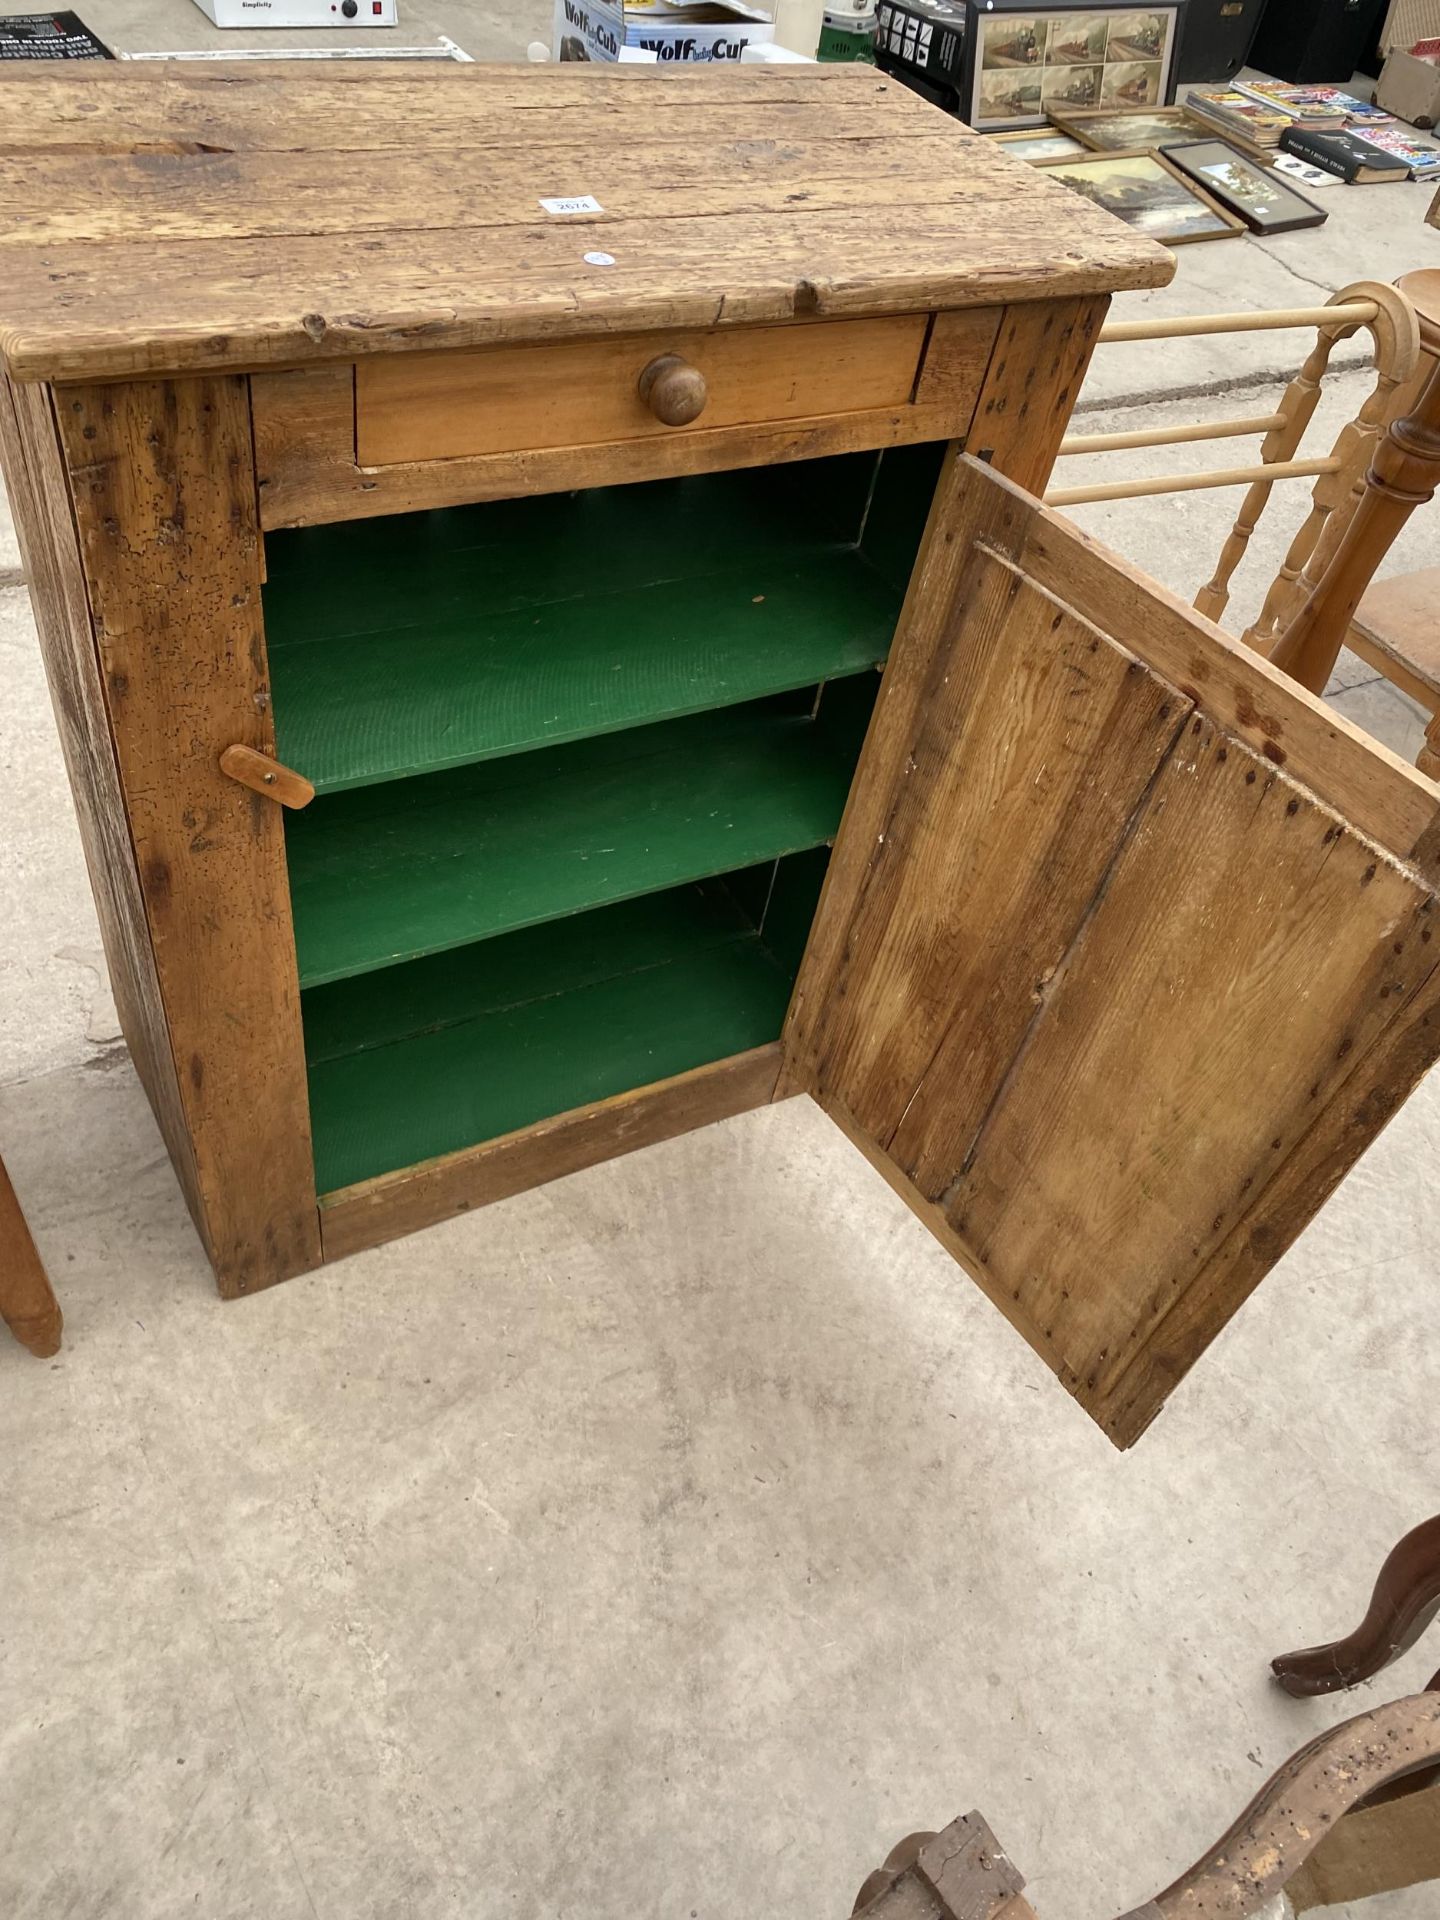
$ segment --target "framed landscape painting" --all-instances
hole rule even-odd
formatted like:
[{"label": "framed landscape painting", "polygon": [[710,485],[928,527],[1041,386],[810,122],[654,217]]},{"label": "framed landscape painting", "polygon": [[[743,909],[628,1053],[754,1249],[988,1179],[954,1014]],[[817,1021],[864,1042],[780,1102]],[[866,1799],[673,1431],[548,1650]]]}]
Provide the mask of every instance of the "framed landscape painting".
[{"label": "framed landscape painting", "polygon": [[1014,0],[967,0],[963,100],[969,125],[986,132],[1044,126],[1048,117],[1089,110],[1163,107],[1173,99],[1175,61],[1185,3],[1138,8],[1127,0],[1093,0],[1089,7],[1038,7]]},{"label": "framed landscape painting", "polygon": [[1209,139],[1170,148],[1167,158],[1257,233],[1272,234],[1323,224],[1328,214],[1269,168],[1252,161],[1220,139]]},{"label": "framed landscape painting", "polygon": [[1084,147],[1101,151],[1129,151],[1163,148],[1176,144],[1194,142],[1201,131],[1179,106],[1138,109],[1100,108],[1076,112],[1053,108],[1050,116],[1056,126],[1077,139]]},{"label": "framed landscape painting", "polygon": [[1067,131],[1056,128],[1037,127],[1034,131],[1029,129],[988,136],[1016,157],[1035,162],[1040,162],[1083,154],[1087,149],[1084,142]]},{"label": "framed landscape painting", "polygon": [[1171,164],[1170,156],[1143,151],[1128,153],[1091,153],[1082,157],[1039,163],[1042,170],[1068,185],[1148,237],[1170,246],[1235,236],[1245,231],[1243,222],[1219,204],[1206,191]]}]

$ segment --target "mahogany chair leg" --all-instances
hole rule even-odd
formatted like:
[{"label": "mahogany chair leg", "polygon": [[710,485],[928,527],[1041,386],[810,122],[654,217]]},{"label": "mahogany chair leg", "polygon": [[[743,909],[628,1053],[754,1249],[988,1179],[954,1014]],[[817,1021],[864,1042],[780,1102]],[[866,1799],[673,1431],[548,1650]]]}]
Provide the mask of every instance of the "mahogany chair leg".
[{"label": "mahogany chair leg", "polygon": [[38,1358],[53,1356],[61,1348],[62,1314],[8,1176],[0,1160],[0,1317],[20,1343]]},{"label": "mahogany chair leg", "polygon": [[[1298,1698],[1321,1695],[1349,1688],[1371,1678],[1417,1643],[1440,1609],[1440,1515],[1411,1530],[1390,1553],[1380,1571],[1366,1616],[1355,1632],[1336,1642],[1279,1656],[1271,1664],[1282,1689]],[[1440,1691],[1439,1672],[1427,1691]]]}]

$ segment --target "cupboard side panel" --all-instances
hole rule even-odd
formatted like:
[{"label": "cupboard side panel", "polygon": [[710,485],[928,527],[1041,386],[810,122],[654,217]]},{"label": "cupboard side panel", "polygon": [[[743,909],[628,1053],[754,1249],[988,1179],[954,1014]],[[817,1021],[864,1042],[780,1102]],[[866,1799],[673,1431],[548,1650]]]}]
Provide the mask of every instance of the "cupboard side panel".
[{"label": "cupboard side panel", "polygon": [[1018,486],[1038,496],[1047,484],[1110,303],[1105,295],[1016,304],[1005,309],[968,438],[968,451]]},{"label": "cupboard side panel", "polygon": [[12,385],[7,379],[0,388],[0,447],[54,712],[122,1030],[197,1227],[204,1231],[198,1185],[161,998],[158,975],[123,803],[65,469],[58,444],[49,387]]},{"label": "cupboard side panel", "polygon": [[186,1122],[194,1151],[207,1245],[224,1295],[247,1293],[317,1264],[321,1259],[297,979],[281,808],[222,774],[219,755],[234,742],[270,753],[274,746],[260,596],[260,552],[247,381],[240,376],[63,389],[56,405],[97,632],[104,687]]}]

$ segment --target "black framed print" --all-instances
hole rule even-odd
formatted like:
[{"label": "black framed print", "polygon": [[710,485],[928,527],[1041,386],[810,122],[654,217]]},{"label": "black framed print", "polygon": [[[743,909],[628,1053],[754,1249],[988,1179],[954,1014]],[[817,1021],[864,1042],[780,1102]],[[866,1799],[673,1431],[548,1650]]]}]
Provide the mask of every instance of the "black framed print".
[{"label": "black framed print", "polygon": [[1169,104],[1174,96],[1176,55],[1183,23],[1184,0],[1156,7],[1136,7],[1127,0],[1099,0],[1087,7],[1036,7],[1017,0],[966,0],[965,82],[962,94],[967,121],[979,131],[996,132],[1043,126],[1051,112],[1157,107]]},{"label": "black framed print", "polygon": [[1241,218],[1253,232],[1272,234],[1323,224],[1329,215],[1271,169],[1246,157],[1218,138],[1167,147],[1167,157],[1222,205]]}]

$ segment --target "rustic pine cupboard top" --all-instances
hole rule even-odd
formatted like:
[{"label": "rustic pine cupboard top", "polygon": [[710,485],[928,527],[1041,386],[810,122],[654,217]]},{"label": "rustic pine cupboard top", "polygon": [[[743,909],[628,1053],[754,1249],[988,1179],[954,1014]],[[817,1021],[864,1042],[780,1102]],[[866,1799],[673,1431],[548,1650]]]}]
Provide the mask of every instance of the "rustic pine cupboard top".
[{"label": "rustic pine cupboard top", "polygon": [[[0,82],[0,347],[12,379],[58,382],[201,370],[298,366],[413,350],[627,332],[1000,305],[1164,284],[1174,267],[1164,250],[867,67],[807,72],[498,67],[384,68],[359,64],[325,69],[113,66],[8,68]],[[548,213],[540,203],[586,196],[604,211]]]},{"label": "rustic pine cupboard top", "polygon": [[[815,1097],[1117,1442],[1131,1442],[1440,1051],[1440,789],[1029,496],[1043,487],[1112,288],[1163,281],[1169,256],[872,73],[119,69],[0,77],[1,446],[124,1030],[223,1293],[240,1295],[443,1217],[793,1092]],[[547,214],[539,201],[590,195],[603,211]],[[298,784],[252,777],[279,750]]]}]

